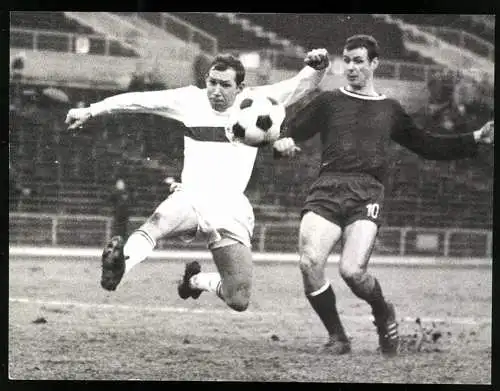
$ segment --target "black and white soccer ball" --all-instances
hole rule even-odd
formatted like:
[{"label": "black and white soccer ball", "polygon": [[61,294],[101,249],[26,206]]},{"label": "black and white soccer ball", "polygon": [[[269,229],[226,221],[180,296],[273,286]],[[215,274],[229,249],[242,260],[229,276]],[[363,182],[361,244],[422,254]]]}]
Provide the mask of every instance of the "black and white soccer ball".
[{"label": "black and white soccer ball", "polygon": [[285,118],[285,106],[273,98],[260,93],[249,93],[242,96],[236,101],[226,129],[226,135],[230,141],[255,147],[259,147],[274,143],[280,136],[281,126]]}]

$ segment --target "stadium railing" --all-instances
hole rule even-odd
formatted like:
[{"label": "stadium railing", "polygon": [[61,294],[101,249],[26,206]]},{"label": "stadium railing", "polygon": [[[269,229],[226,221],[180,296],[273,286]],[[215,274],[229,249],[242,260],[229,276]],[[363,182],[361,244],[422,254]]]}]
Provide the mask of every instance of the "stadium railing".
[{"label": "stadium railing", "polygon": [[[79,34],[50,31],[35,30],[22,28],[10,28],[10,47],[27,49],[37,51],[44,51],[75,52],[75,41]],[[377,76],[381,78],[400,80],[422,81],[427,82],[432,73],[443,69],[442,66],[383,60],[380,64],[380,68],[377,72]],[[89,54],[108,56],[124,56],[119,49],[120,42],[116,39],[112,39],[99,35],[85,35],[89,40]],[[272,62],[274,68],[282,69],[299,70],[303,65],[303,59],[294,54],[276,50],[269,50],[272,54]],[[182,54],[173,52],[168,54],[175,58],[179,57]],[[244,51],[227,49],[227,51],[239,54]],[[175,51],[175,48],[165,48],[165,50],[170,50]]]},{"label": "stadium railing", "polygon": [[[130,44],[125,45],[122,40],[97,34],[81,34],[44,30],[21,28],[10,28],[9,33],[10,40],[9,45],[10,48],[31,50],[39,52],[48,51],[71,53],[82,56],[83,54],[76,53],[76,42],[79,37],[86,37],[89,41],[88,52],[84,54],[92,55],[130,57],[139,57],[136,46]],[[185,47],[166,45],[161,46],[164,55],[170,58],[180,60],[192,57],[193,52]],[[137,37],[137,41],[141,40]],[[161,44],[160,40],[157,44]]]},{"label": "stadium railing", "polygon": [[39,51],[75,52],[75,43],[78,37],[85,36],[89,41],[88,54],[111,56],[118,56],[133,57],[138,56],[132,50],[124,52],[120,41],[116,39],[111,39],[101,35],[92,35],[61,32],[46,30],[48,31],[34,29],[18,28],[10,28],[10,40],[9,44],[11,48],[20,48]]},{"label": "stadium railing", "polygon": [[474,15],[461,15],[461,17],[470,19],[476,23],[481,24],[489,30],[493,32],[494,32],[495,28],[495,15],[476,15],[472,14]]},{"label": "stadium railing", "polygon": [[218,40],[212,35],[175,16],[165,12],[155,13],[157,12],[142,12],[136,13],[139,18],[140,17],[157,26],[158,26],[169,33],[181,38],[189,43],[193,43],[199,45],[200,49],[208,53],[215,55],[218,51]]},{"label": "stadium railing", "polygon": [[452,28],[459,31],[464,31],[471,34],[475,37],[488,42],[494,45],[495,25],[495,15],[475,15],[439,14],[395,14],[394,16],[400,18],[406,22],[420,26],[438,27],[438,29],[445,28]]},{"label": "stadium railing", "polygon": [[431,33],[417,25],[407,23],[401,19],[388,14],[372,14],[388,23],[393,23],[399,26],[404,36],[405,47],[410,50],[419,52],[433,58],[435,62],[442,64],[451,69],[467,74],[471,77],[477,78],[479,82],[481,77],[485,72],[491,78],[493,78],[494,68],[494,62],[484,57],[480,56],[464,47],[458,47],[454,44],[450,44],[444,39]]},{"label": "stadium railing", "polygon": [[[403,61],[385,60],[381,60],[375,74],[376,78],[410,81],[419,81],[427,83],[431,76],[436,72],[442,71],[445,67],[441,65],[433,64],[422,64]],[[270,54],[271,61],[273,69],[283,69],[297,71],[303,67],[303,57],[298,57],[296,53],[291,53],[274,49],[267,49],[262,51],[253,51],[260,55],[264,53]],[[332,56],[332,67],[329,71],[333,74],[338,75],[342,73],[342,66],[340,57],[336,56]],[[238,49],[229,49],[226,51],[237,55],[250,53],[250,51]]]},{"label": "stadium railing", "polygon": [[[380,255],[464,257],[490,258],[492,254],[492,232],[488,230],[472,229],[447,229],[408,227],[381,227],[375,247],[375,253]],[[21,213],[9,213],[9,245],[80,247],[102,247],[111,236],[112,221],[110,217],[98,215],[76,215]],[[253,247],[256,252],[288,253],[298,245],[298,221],[292,222],[257,223],[254,232]],[[202,241],[187,243],[177,240],[163,240],[158,243],[158,249],[207,249]],[[130,223],[130,232],[135,229],[145,220],[141,217],[132,217]],[[339,249],[338,245],[333,252],[337,253]]]},{"label": "stadium railing", "polygon": [[[67,67],[60,64],[62,59],[54,58],[52,62],[58,61],[57,66],[51,63],[51,80],[63,80],[69,77],[75,81],[91,83],[93,79],[102,87],[105,81],[110,84],[114,69],[121,69],[116,78],[122,78],[135,67],[135,61],[121,61],[120,67],[109,68],[109,63],[104,64],[105,59],[112,59],[116,56],[127,56],[127,59],[135,60],[129,52],[124,53],[119,41],[98,35],[85,35],[89,40],[89,56],[85,56],[75,53],[75,59],[79,61],[80,71],[85,69],[85,76],[69,76]],[[75,44],[78,34],[50,31],[10,28],[10,50],[17,49],[31,50],[30,57],[36,58],[35,54],[51,53],[74,53]],[[376,78],[397,81],[426,83],[435,72],[442,70],[443,66],[384,60],[380,64],[376,72]],[[164,47],[165,57],[173,60],[166,69],[169,74],[175,69],[183,72],[172,73],[168,79],[172,87],[191,78],[191,72],[185,72],[186,61],[180,62],[178,66],[173,65],[185,57],[186,52],[175,47]],[[299,70],[303,65],[303,58],[298,58],[296,54],[275,50],[271,50],[274,73],[281,72],[279,79],[288,76],[284,73]],[[331,76],[338,75],[342,72],[340,60],[334,56]],[[89,58],[93,55],[102,56],[103,66],[95,58]],[[249,69],[248,79],[250,83],[255,72]],[[64,58],[61,64],[67,64],[68,58]],[[93,66],[81,65],[89,61]],[[237,55],[242,51],[232,50]],[[121,79],[114,83],[125,83]],[[82,81],[78,77],[85,77]],[[486,98],[493,100],[492,96]],[[95,68],[99,65],[99,71]],[[34,72],[40,77],[39,73]]]},{"label": "stadium railing", "polygon": [[426,31],[458,47],[467,49],[492,61],[494,61],[495,51],[494,45],[487,41],[465,31],[459,30],[453,28],[430,26],[419,26],[420,30]]}]

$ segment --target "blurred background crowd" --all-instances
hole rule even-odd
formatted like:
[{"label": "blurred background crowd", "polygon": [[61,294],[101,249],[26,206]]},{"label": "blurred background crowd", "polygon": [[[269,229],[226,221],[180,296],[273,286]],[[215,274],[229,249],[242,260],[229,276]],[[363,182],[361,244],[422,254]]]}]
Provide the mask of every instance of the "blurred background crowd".
[{"label": "blurred background crowd", "polygon": [[[333,68],[327,89],[342,85],[338,59],[343,42],[350,34],[365,33],[375,35],[382,49],[382,62],[375,82],[385,94],[401,99],[421,126],[434,132],[471,132],[493,117],[494,16],[483,15],[339,15],[192,13],[131,13],[23,12],[10,13],[9,191],[11,211],[48,213],[108,215],[110,204],[108,196],[118,178],[122,178],[135,194],[130,213],[135,216],[147,216],[165,195],[165,177],[178,177],[182,168],[183,124],[155,115],[132,114],[94,118],[83,131],[67,131],[63,121],[70,107],[81,107],[121,92],[155,90],[193,84],[203,88],[205,71],[216,52],[233,52],[241,57],[248,69],[248,85],[266,84],[294,74],[302,65],[303,51],[316,47],[326,47],[332,54]],[[388,188],[386,224],[392,226],[492,228],[493,149],[482,148],[479,158],[452,162],[426,161],[394,144]],[[307,190],[316,175],[319,159],[319,140],[315,138],[304,144],[302,154],[294,159],[274,160],[271,148],[261,148],[247,192],[255,207],[257,221],[296,220]],[[293,126],[294,119],[311,96],[288,109],[287,126]]]}]

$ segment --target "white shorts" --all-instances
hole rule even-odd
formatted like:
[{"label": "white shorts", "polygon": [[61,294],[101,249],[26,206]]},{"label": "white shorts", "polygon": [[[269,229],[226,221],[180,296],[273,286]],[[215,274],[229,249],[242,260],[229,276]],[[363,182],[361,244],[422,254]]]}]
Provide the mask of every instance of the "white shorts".
[{"label": "white shorts", "polygon": [[244,194],[231,195],[199,193],[195,194],[180,188],[168,197],[169,201],[180,205],[184,205],[188,204],[194,211],[196,215],[197,225],[196,229],[193,229],[193,234],[184,234],[180,237],[185,241],[191,241],[197,238],[207,241],[207,244],[210,249],[226,246],[238,242],[250,248],[254,227],[254,215],[252,206]]}]

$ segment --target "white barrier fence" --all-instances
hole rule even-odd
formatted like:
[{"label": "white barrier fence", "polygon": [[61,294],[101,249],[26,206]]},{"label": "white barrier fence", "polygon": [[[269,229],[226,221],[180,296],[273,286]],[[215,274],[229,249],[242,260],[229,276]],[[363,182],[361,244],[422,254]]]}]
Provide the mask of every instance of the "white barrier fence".
[{"label": "white barrier fence", "polygon": [[[381,255],[415,256],[422,255],[452,257],[469,257],[492,258],[492,232],[488,230],[444,229],[409,227],[382,227],[378,236],[374,252]],[[112,218],[96,215],[73,215],[22,213],[9,213],[9,243],[13,245],[102,247],[111,236]],[[298,222],[262,223],[257,222],[254,233],[253,247],[256,252],[279,253],[293,253],[297,251],[298,235]],[[186,243],[179,240],[165,240],[158,243],[159,249],[206,249],[205,243],[201,241]],[[129,232],[139,227],[145,218],[133,217],[130,222]],[[340,248],[340,243],[332,252],[337,253]]]}]

